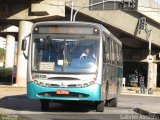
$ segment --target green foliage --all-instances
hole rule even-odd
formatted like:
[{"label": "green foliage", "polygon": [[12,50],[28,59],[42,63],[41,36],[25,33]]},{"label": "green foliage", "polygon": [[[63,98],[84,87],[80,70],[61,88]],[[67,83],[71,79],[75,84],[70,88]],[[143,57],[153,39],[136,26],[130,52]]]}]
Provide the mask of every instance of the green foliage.
[{"label": "green foliage", "polygon": [[4,68],[0,67],[0,82],[11,82],[12,80],[12,68]]},{"label": "green foliage", "polygon": [[0,59],[2,59],[5,55],[5,50],[2,48],[0,48]]}]

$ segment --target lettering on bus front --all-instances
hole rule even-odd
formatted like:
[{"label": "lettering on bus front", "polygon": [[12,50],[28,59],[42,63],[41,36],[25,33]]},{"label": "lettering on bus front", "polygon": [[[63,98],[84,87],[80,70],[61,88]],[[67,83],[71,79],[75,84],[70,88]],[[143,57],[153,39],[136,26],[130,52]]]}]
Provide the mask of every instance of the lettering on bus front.
[{"label": "lettering on bus front", "polygon": [[39,78],[46,79],[47,77],[47,75],[41,75],[37,74],[36,73],[35,78]]}]

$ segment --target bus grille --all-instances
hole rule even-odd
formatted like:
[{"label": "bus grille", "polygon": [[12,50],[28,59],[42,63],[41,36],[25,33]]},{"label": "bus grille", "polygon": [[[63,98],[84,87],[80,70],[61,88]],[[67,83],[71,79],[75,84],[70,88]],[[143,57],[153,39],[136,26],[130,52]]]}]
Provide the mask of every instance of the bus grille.
[{"label": "bus grille", "polygon": [[56,92],[43,92],[45,93],[40,93],[37,95],[44,97],[62,97],[75,98],[85,98],[90,96],[87,94],[79,93],[71,92],[68,94],[56,94]]}]

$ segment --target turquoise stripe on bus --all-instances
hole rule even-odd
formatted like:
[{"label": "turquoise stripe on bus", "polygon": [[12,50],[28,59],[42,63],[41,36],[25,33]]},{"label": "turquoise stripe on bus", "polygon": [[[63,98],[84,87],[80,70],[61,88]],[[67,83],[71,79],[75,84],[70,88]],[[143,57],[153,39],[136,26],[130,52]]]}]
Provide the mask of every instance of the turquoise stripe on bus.
[{"label": "turquoise stripe on bus", "polygon": [[[84,101],[82,100],[87,101],[101,101],[101,94],[99,94],[99,91],[101,91],[101,85],[95,84],[87,87],[81,88],[49,88],[48,86],[48,88],[41,86],[38,85],[32,82],[28,82],[27,85],[28,89],[27,93],[27,97],[33,99],[43,99],[58,100],[76,100],[80,101],[80,100]],[[54,92],[58,90],[69,90],[71,92],[82,93],[87,94],[90,96],[88,97],[81,98],[67,97],[46,97],[45,95],[45,97],[37,95],[40,93],[47,92]]]}]

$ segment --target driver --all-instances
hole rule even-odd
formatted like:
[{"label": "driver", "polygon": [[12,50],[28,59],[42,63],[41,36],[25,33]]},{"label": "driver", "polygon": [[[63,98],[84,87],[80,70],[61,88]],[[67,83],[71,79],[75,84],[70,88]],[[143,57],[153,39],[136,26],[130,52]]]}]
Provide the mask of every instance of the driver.
[{"label": "driver", "polygon": [[95,55],[93,54],[91,54],[91,49],[90,48],[86,48],[83,52],[80,57],[80,59],[86,59],[90,56],[92,56],[95,60]]}]

